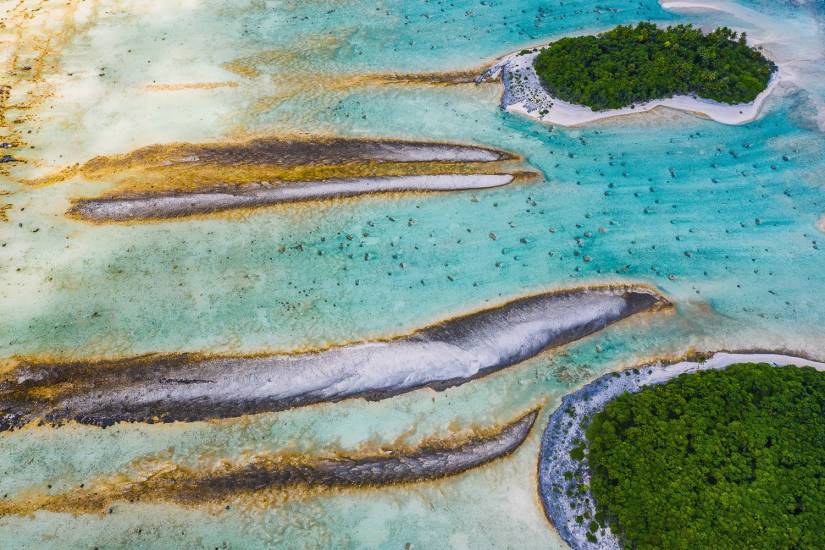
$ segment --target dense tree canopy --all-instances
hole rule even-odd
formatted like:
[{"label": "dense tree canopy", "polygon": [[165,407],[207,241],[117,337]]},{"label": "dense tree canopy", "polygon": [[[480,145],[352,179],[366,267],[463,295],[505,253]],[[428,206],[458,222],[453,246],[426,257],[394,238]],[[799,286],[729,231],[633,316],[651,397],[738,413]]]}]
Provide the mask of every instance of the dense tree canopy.
[{"label": "dense tree canopy", "polygon": [[757,50],[748,46],[745,34],[739,35],[724,26],[706,34],[688,24],[662,28],[644,21],[636,26],[620,26],[599,35],[563,38],[551,44],[536,57],[534,66],[544,86],[551,95],[569,102],[586,105],[596,110],[624,107],[636,103],[683,94],[695,94],[701,97],[731,104],[751,102],[768,84],[776,66]]},{"label": "dense tree canopy", "polygon": [[669,383],[647,387],[637,394],[625,394],[607,404],[593,419],[586,432],[588,449],[587,458],[592,474],[591,487],[599,515],[621,539],[625,548],[713,549],[742,548],[754,549],[825,548],[825,385],[825,373],[809,368],[783,367],[777,368],[764,364],[740,364],[721,371],[709,370],[678,377]]}]

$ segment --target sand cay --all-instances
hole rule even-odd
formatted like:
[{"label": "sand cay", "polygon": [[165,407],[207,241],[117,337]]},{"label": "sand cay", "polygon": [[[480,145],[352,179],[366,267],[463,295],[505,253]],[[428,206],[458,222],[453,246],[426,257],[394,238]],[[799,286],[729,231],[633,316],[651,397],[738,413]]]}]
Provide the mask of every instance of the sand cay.
[{"label": "sand cay", "polygon": [[369,341],[306,353],[229,357],[216,357],[183,354],[149,356],[92,363],[22,363],[7,373],[0,382],[0,430],[18,428],[37,421],[58,425],[69,421],[104,426],[121,421],[158,422],[191,421],[240,416],[356,397],[381,399],[424,387],[445,389],[524,361],[551,347],[558,346],[583,337],[634,314],[668,306],[667,302],[654,292],[642,288],[620,287],[560,291],[518,299],[494,308],[455,318],[388,341]]}]

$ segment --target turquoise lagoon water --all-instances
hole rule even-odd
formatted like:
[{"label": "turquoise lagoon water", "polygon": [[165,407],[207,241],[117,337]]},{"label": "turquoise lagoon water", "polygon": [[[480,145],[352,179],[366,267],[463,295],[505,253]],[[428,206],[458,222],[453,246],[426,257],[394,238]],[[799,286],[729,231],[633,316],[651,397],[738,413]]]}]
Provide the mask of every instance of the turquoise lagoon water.
[{"label": "turquoise lagoon water", "polygon": [[[673,13],[652,2],[618,2],[601,7],[589,2],[212,2],[192,0],[172,8],[140,2],[100,2],[91,25],[60,51],[65,73],[52,77],[57,93],[40,106],[27,136],[29,163],[3,182],[10,221],[0,225],[0,349],[3,357],[49,355],[79,358],[166,351],[251,352],[305,348],[395,334],[529,292],[603,282],[630,281],[654,285],[674,301],[676,311],[619,324],[597,335],[502,372],[444,392],[421,390],[380,402],[350,401],[215,423],[42,428],[1,435],[0,494],[9,499],[33,489],[59,493],[102,475],[128,472],[143,461],[161,459],[194,466],[282,449],[313,453],[402,440],[410,443],[457,428],[497,424],[539,404],[545,419],[565,392],[610,370],[695,349],[785,349],[823,358],[823,235],[815,226],[825,207],[822,185],[825,144],[817,109],[824,97],[812,60],[822,53],[821,18],[814,4],[749,2],[740,6],[788,23],[790,37],[777,25],[765,46],[781,56],[803,40],[805,59],[794,61],[799,78],[781,88],[759,120],[736,128],[673,112],[628,117],[578,129],[553,128],[498,110],[498,86],[348,83],[348,76],[471,69],[527,44],[643,19],[737,25],[758,38],[765,21],[709,12]],[[444,140],[491,145],[519,153],[542,180],[492,191],[383,197],[263,209],[242,217],[220,217],[129,226],[84,224],[62,216],[71,196],[105,187],[78,180],[50,187],[28,188],[16,180],[51,171],[64,165],[153,143],[300,132]],[[448,480],[389,488],[294,495],[267,507],[240,497],[223,506],[118,503],[105,515],[42,514],[0,518],[0,547],[253,547],[496,548],[560,548],[564,546],[543,516],[534,479],[542,421],[515,455]],[[164,92],[146,91],[146,84],[232,80],[237,87]],[[240,76],[221,67],[240,58],[254,59],[257,75]]]}]

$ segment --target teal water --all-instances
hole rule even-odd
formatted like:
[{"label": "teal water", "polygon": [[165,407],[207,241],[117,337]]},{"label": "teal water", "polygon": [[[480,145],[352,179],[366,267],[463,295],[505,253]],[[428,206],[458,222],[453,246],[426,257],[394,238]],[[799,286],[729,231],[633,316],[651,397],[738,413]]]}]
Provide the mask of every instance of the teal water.
[{"label": "teal water", "polygon": [[[0,435],[0,494],[11,498],[29,489],[67,490],[99,475],[128,472],[137,461],[157,458],[194,466],[282,448],[308,452],[393,441],[406,434],[408,443],[448,431],[448,427],[501,423],[537,404],[544,404],[543,420],[566,391],[613,369],[693,349],[785,349],[823,358],[823,237],[815,223],[825,209],[822,181],[825,145],[817,110],[825,95],[812,60],[822,54],[821,17],[813,5],[767,2],[741,4],[777,22],[765,47],[784,56],[803,40],[805,55],[793,61],[798,77],[770,100],[764,117],[744,126],[725,126],[680,113],[657,113],[576,129],[553,128],[498,110],[495,85],[336,84],[355,74],[471,69],[524,45],[641,19],[734,23],[758,37],[764,23],[712,12],[675,14],[650,1],[618,2],[602,9],[588,2],[363,2],[192,2],[171,9],[134,2],[102,2],[95,25],[64,48],[63,63],[82,74],[54,80],[66,93],[47,100],[29,138],[41,163],[19,168],[21,176],[152,143],[211,140],[239,134],[314,132],[480,143],[517,152],[544,180],[492,191],[422,196],[374,197],[317,205],[274,207],[245,216],[126,226],[96,226],[68,220],[62,215],[73,192],[101,190],[99,184],[80,182],[28,189],[8,178],[9,223],[0,223],[0,348],[2,357],[43,354],[80,358],[164,351],[249,352],[303,348],[402,333],[443,318],[533,291],[628,280],[656,286],[676,303],[676,312],[621,324],[564,349],[443,393],[422,390],[373,404],[358,400],[216,423],[31,430]],[[0,518],[0,541],[9,547],[256,547],[275,544],[287,547],[552,548],[563,546],[544,518],[536,492],[535,472],[542,421],[515,455],[449,480],[398,487],[306,496],[264,507],[238,499],[229,509],[119,503],[110,514],[80,516],[45,513]],[[237,81],[237,88],[165,92],[135,92],[150,82]],[[220,65],[259,53],[256,76],[240,77]],[[109,66],[104,79],[84,69]],[[784,36],[781,16],[793,33]]]}]

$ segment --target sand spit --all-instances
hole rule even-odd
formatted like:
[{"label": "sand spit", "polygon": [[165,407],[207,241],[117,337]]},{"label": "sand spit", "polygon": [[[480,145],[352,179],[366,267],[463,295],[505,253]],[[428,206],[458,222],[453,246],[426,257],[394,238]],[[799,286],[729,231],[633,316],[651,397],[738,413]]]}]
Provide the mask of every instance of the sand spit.
[{"label": "sand spit", "polygon": [[576,340],[636,313],[655,310],[668,305],[662,297],[647,289],[627,287],[604,287],[553,292],[521,298],[493,308],[457,317],[392,340],[356,343],[315,352],[233,357],[189,355],[158,355],[91,363],[37,363],[21,361],[0,377],[0,430],[14,429],[38,421],[56,425],[69,421],[104,426],[121,421],[157,422],[190,421],[234,417],[356,397],[381,399],[423,387],[441,390],[499,370],[528,359],[549,348]]},{"label": "sand spit", "polygon": [[650,111],[659,107],[664,107],[701,115],[723,124],[736,125],[750,122],[758,117],[765,101],[781,81],[781,69],[775,73],[766,89],[751,103],[730,105],[694,96],[677,96],[655,100],[625,108],[595,111],[588,107],[563,101],[550,95],[541,84],[533,65],[534,58],[540,53],[539,47],[527,52],[508,55],[502,58],[478,77],[476,82],[499,79],[503,82],[504,90],[500,105],[503,110],[520,113],[543,122],[565,126],[578,126],[613,117]]},{"label": "sand spit", "polygon": [[314,487],[331,489],[351,487],[373,487],[433,480],[456,475],[512,453],[522,444],[530,432],[538,413],[533,410],[507,425],[490,427],[468,438],[432,440],[415,447],[383,448],[378,453],[349,455],[340,452],[324,457],[305,455],[259,455],[242,463],[222,463],[218,467],[201,470],[179,464],[163,462],[143,467],[137,466],[137,471],[85,483],[81,488],[60,494],[29,493],[0,503],[0,515],[29,514],[39,510],[75,513],[101,513],[117,501],[169,501],[185,504],[213,503],[247,494],[286,490],[288,495]]},{"label": "sand spit", "polygon": [[[575,550],[620,549],[619,541],[609,528],[599,529],[597,534],[598,542],[594,543],[586,539],[589,520],[578,523],[575,518],[588,512],[595,518],[595,509],[590,491],[590,474],[586,464],[572,459],[569,452],[580,442],[585,440],[584,429],[592,416],[604,408],[607,402],[626,392],[639,392],[644,386],[667,382],[682,374],[711,369],[721,369],[733,364],[745,362],[768,363],[778,366],[791,365],[814,367],[818,370],[825,370],[825,364],[802,358],[784,355],[757,353],[726,353],[720,352],[704,362],[685,361],[670,365],[658,363],[624,371],[606,374],[575,392],[567,395],[552,416],[543,435],[538,470],[539,492],[548,518],[568,545]],[[574,491],[572,497],[567,495],[567,491],[576,482],[565,478],[565,471],[582,476],[578,485],[588,488],[582,495]]]},{"label": "sand spit", "polygon": [[77,200],[68,212],[70,216],[97,222],[117,222],[176,218],[242,208],[260,207],[284,203],[358,196],[365,194],[401,192],[439,192],[486,189],[506,185],[515,178],[510,174],[470,174],[466,175],[447,174],[441,175],[349,178],[298,182],[282,182],[274,184],[250,184],[188,192],[178,192]]}]

